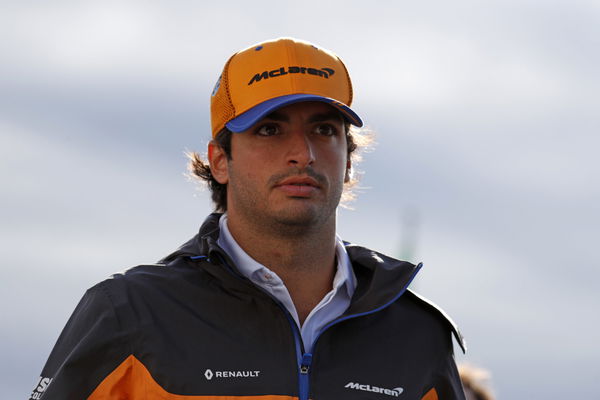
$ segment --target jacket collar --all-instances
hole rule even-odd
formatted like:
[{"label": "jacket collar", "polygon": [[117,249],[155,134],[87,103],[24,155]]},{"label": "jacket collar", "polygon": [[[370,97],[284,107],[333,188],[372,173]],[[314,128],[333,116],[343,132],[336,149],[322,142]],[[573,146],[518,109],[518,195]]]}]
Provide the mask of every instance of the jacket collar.
[{"label": "jacket collar", "polygon": [[217,245],[216,243],[219,236],[219,219],[222,214],[218,213],[211,213],[205,220],[201,226],[198,234],[182,245],[175,251],[158,262],[162,264],[167,264],[178,258],[185,257],[189,257],[204,256],[209,257],[211,252],[218,251],[224,253]]},{"label": "jacket collar", "polygon": [[[357,285],[352,305],[348,311],[354,314],[368,312],[383,306],[393,301],[405,290],[416,274],[420,267],[407,262],[397,260],[374,251],[349,243],[345,243],[348,254],[357,279]],[[198,234],[173,253],[163,259],[161,263],[168,263],[180,257],[189,257],[204,256],[216,261],[220,257],[226,262],[237,275],[237,270],[227,255],[217,244],[219,233],[219,223],[220,213],[213,213],[208,216],[202,225]]]},{"label": "jacket collar", "polygon": [[371,312],[384,307],[398,298],[406,289],[421,268],[421,264],[417,265],[404,261],[400,261],[369,249],[349,243],[346,246],[357,280],[357,286],[351,307],[347,310],[346,314],[359,314]]}]

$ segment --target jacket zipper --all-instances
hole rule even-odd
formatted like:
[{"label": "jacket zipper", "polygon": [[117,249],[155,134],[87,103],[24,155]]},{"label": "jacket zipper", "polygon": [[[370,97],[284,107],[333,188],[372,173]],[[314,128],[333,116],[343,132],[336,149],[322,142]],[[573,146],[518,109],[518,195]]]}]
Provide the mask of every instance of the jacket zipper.
[{"label": "jacket zipper", "polygon": [[309,394],[309,376],[312,360],[312,353],[305,353],[303,355],[299,371],[299,400],[308,400]]},{"label": "jacket zipper", "polygon": [[302,354],[302,356],[298,370],[299,374],[298,382],[299,386],[299,400],[308,400],[309,392],[309,376],[312,360],[312,353],[305,353],[304,343],[302,339],[300,329],[287,309],[274,297],[267,293],[283,311],[286,316],[294,334],[294,338],[296,349],[296,354]]},{"label": "jacket zipper", "polygon": [[286,316],[291,326],[294,335],[295,349],[297,355],[302,353],[302,356],[299,367],[299,400],[308,400],[309,396],[309,377],[312,361],[312,353],[305,353],[304,345],[299,328],[295,321],[285,306],[270,294],[265,292],[261,287],[256,287],[260,290],[264,292],[271,297],[274,301],[282,310]]}]

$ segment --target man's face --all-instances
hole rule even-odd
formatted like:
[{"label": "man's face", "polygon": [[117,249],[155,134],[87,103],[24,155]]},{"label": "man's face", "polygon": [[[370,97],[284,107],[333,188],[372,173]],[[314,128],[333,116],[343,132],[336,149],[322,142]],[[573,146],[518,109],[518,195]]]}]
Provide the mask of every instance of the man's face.
[{"label": "man's face", "polygon": [[349,166],[344,121],[341,115],[334,107],[322,102],[300,102],[277,110],[246,131],[232,134],[230,160],[220,160],[223,167],[216,174],[216,179],[228,185],[228,212],[231,218],[238,216],[262,225],[272,224],[280,229],[286,227],[293,231],[309,228],[317,228],[328,222],[335,223],[335,211],[339,203]]}]

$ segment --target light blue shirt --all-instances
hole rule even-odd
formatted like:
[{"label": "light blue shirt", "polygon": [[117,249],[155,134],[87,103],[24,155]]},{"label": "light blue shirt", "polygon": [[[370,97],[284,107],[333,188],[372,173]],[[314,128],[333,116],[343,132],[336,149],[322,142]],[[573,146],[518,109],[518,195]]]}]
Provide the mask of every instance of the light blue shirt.
[{"label": "light blue shirt", "polygon": [[240,273],[281,302],[289,312],[300,329],[305,351],[312,353],[312,348],[317,335],[324,326],[342,314],[348,308],[356,286],[356,279],[348,255],[341,239],[336,236],[336,254],[337,266],[332,288],[309,314],[302,325],[300,324],[297,311],[289,293],[283,282],[276,273],[272,271],[249,256],[234,239],[227,227],[227,213],[220,217],[220,235],[218,239],[218,245],[226,252],[236,265]]}]

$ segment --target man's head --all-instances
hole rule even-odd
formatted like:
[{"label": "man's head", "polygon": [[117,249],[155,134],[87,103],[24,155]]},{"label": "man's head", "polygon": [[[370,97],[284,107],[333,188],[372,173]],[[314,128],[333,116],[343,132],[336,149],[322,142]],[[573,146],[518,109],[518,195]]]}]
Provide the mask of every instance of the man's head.
[{"label": "man's head", "polygon": [[[208,182],[217,211],[228,211],[228,201],[248,200],[255,193],[247,181],[241,182],[236,178],[250,175],[257,164],[265,162],[260,171],[266,180],[294,174],[306,178],[306,182],[296,182],[300,196],[289,195],[298,204],[307,204],[316,194],[323,195],[327,192],[329,206],[337,206],[344,182],[350,185],[352,162],[361,137],[351,126],[361,127],[363,121],[349,108],[352,100],[352,88],[349,76],[343,62],[332,53],[305,42],[289,39],[279,39],[255,45],[233,55],[226,64],[211,96],[211,118],[213,139],[209,145],[209,163],[205,163],[197,154],[191,154],[191,170],[194,175]],[[344,156],[339,160],[343,168],[341,177],[332,172],[330,166],[321,171],[326,158],[323,145],[325,137],[336,144],[335,152]],[[285,157],[299,142],[287,139],[303,137],[304,149],[319,157],[305,165],[295,156]],[[318,185],[318,174],[327,174],[328,188],[317,187],[309,197],[305,196],[313,185]],[[228,185],[242,185],[245,193],[242,199],[231,199],[232,195],[240,191],[228,189]],[[270,140],[270,153],[256,154]],[[252,162],[245,159],[250,153],[257,157]],[[274,161],[281,155],[277,165],[265,161]],[[287,140],[274,140],[275,135]],[[252,141],[258,137],[264,140]]]}]

